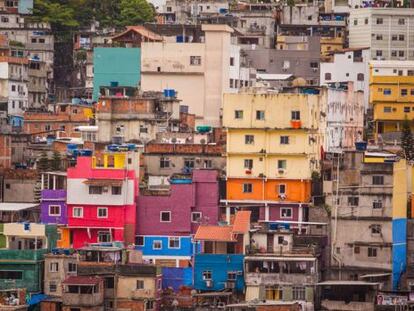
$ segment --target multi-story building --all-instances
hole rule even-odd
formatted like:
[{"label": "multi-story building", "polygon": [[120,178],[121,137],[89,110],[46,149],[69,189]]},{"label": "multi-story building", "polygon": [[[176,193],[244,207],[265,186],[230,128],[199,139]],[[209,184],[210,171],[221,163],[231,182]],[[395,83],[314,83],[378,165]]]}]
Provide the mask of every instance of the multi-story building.
[{"label": "multi-story building", "polygon": [[96,106],[96,125],[98,126],[97,141],[100,142],[110,143],[114,137],[118,137],[124,142],[146,142],[155,139],[157,133],[168,131],[178,131],[180,118],[179,107],[179,101],[174,92],[168,90],[164,93],[158,92],[146,92],[133,96],[102,96]]},{"label": "multi-story building", "polygon": [[[251,85],[250,69],[243,65],[243,59],[240,55],[240,47],[231,43],[231,36],[233,29],[226,25],[211,25],[203,24],[204,40],[184,42],[183,37],[179,41],[178,37],[172,37],[174,42],[167,40],[163,42],[144,42],[140,45],[142,50],[141,79],[141,86],[144,91],[161,91],[165,89],[173,89],[178,92],[178,97],[181,101],[181,105],[188,106],[188,112],[195,114],[197,118],[196,123],[202,125],[209,125],[217,127],[220,125],[220,114],[223,94],[227,92],[234,92],[241,87]],[[194,89],[199,90],[194,93]]]},{"label": "multi-story building", "polygon": [[131,151],[129,152],[105,152],[102,157],[78,157],[76,167],[70,167],[67,171],[67,195],[68,229],[70,233],[70,240],[73,247],[78,248],[82,247],[87,243],[123,241],[127,244],[133,244],[135,239],[136,216],[137,178],[136,173],[139,167],[139,160],[137,152]]},{"label": "multi-story building", "polygon": [[311,194],[311,181],[314,174],[318,173],[320,168],[319,163],[324,130],[324,117],[321,113],[324,107],[325,95],[315,95],[296,93],[274,93],[251,93],[225,94],[224,101],[223,124],[227,131],[227,200],[222,200],[226,213],[226,218],[228,222],[232,208],[239,207],[252,210],[252,221],[265,220],[279,220],[306,221]]},{"label": "multi-story building", "polygon": [[[321,48],[320,45],[320,38],[318,37],[302,36],[304,37],[285,37],[285,42],[277,48],[263,48],[259,47],[252,49],[245,49],[248,58],[251,62],[251,66],[261,73],[284,74],[291,74],[296,77],[305,79],[308,85],[319,85],[320,59]],[[291,45],[286,42],[291,40],[295,41]],[[299,44],[296,39],[301,39]],[[284,47],[289,47],[289,49],[284,49]]]},{"label": "multi-story building", "polygon": [[104,311],[104,279],[94,276],[70,276],[63,281],[62,307],[62,311],[70,311],[74,310],[87,311]]},{"label": "multi-story building", "polygon": [[353,82],[343,83],[330,83],[327,89],[326,118],[326,129],[324,151],[332,153],[339,152],[343,150],[355,150],[355,142],[362,141],[363,137],[364,117],[364,113],[363,92],[354,89]]},{"label": "multi-story building", "polygon": [[[393,182],[393,162],[395,158],[394,154],[371,152],[352,151],[346,152],[333,158],[331,164],[331,169],[325,172],[324,188],[327,193],[326,203],[332,208],[331,229],[331,237],[332,241],[330,279],[370,280],[382,283],[383,288],[391,289],[391,273],[393,269]],[[402,225],[400,230],[404,230]]]},{"label": "multi-story building", "polygon": [[249,242],[250,218],[251,214],[250,211],[240,211],[235,214],[233,225],[200,225],[193,239],[201,243],[201,253],[195,255],[194,262],[194,289],[201,291],[219,291],[228,290],[236,295],[242,293],[244,289],[244,269],[243,264],[247,246]]},{"label": "multi-story building", "polygon": [[354,89],[357,91],[363,91],[364,95],[364,108],[367,109],[369,101],[369,72],[370,50],[367,48],[354,48],[350,49],[345,49],[333,52],[333,56],[329,62],[321,62],[320,67],[320,85],[326,85],[330,83],[353,82]]},{"label": "multi-story building", "polygon": [[372,110],[372,118],[374,125],[374,138],[381,139],[385,142],[394,143],[400,140],[402,125],[405,119],[411,120],[414,116],[414,62],[410,61],[370,61],[370,98],[369,103]]},{"label": "multi-story building", "polygon": [[35,59],[30,59],[29,61],[28,78],[29,76],[28,91],[28,103],[29,107],[42,107],[46,106],[48,91],[48,74],[46,62]]},{"label": "multi-story building", "polygon": [[59,253],[54,253],[44,255],[44,293],[49,296],[62,298],[63,290],[63,283],[65,279],[69,276],[77,276],[78,256],[75,254],[66,254],[63,252]]},{"label": "multi-story building", "polygon": [[144,259],[164,266],[181,267],[188,267],[193,256],[198,250],[197,246],[192,242],[192,238],[200,224],[216,224],[219,219],[219,187],[217,170],[194,169],[192,175],[178,176],[170,176],[169,181],[169,187],[160,188],[156,190],[142,190],[138,199],[137,228],[137,234],[135,245],[142,251]]},{"label": "multi-story building", "polygon": [[5,240],[5,245],[0,250],[0,289],[5,290],[9,289],[24,288],[30,293],[38,293],[42,291],[43,285],[43,277],[44,255],[50,252],[56,245],[57,235],[56,226],[33,223],[6,223],[2,225],[2,231],[0,240]]},{"label": "multi-story building", "polygon": [[352,48],[361,48],[366,47],[370,48],[370,59],[383,60],[414,60],[414,42],[411,40],[410,35],[414,30],[414,9],[406,8],[372,8],[364,8],[352,9],[350,14],[349,31],[349,46]]}]

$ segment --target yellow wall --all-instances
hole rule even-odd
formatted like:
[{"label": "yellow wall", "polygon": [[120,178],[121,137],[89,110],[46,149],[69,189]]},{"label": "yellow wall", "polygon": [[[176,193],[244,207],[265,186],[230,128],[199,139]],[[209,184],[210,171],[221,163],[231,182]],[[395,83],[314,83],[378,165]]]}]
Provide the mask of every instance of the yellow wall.
[{"label": "yellow wall", "polygon": [[57,241],[57,247],[60,248],[70,248],[70,232],[69,228],[65,228],[61,227],[63,228],[58,228],[58,229],[61,233],[61,239]]},{"label": "yellow wall", "polygon": [[[156,279],[154,278],[132,277],[124,276],[118,276],[117,298],[131,298],[135,295],[144,298],[150,298],[155,296],[156,290]],[[137,290],[136,287],[137,280],[144,280],[144,289]]]},{"label": "yellow wall", "polygon": [[398,162],[394,163],[393,174],[393,196],[392,200],[393,208],[393,212],[392,216],[395,220],[395,218],[406,218],[407,214],[408,180],[408,175],[411,174],[412,176],[412,169],[411,165],[409,171],[405,160],[403,159]]},{"label": "yellow wall", "polygon": [[30,223],[30,230],[25,232],[24,228],[24,224],[20,223],[5,223],[4,225],[3,234],[7,236],[12,236],[29,237],[27,238],[36,237],[45,237],[45,225],[42,224]]}]

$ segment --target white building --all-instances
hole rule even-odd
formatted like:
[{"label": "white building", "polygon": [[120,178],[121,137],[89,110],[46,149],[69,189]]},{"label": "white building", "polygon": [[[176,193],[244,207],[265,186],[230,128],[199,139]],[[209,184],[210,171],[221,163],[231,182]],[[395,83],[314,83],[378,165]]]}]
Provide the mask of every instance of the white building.
[{"label": "white building", "polygon": [[342,51],[336,51],[333,57],[333,62],[320,62],[320,81],[321,85],[327,85],[328,83],[353,82],[353,86],[356,91],[364,91],[364,107],[368,109],[369,97],[369,69],[370,49],[346,49]]},{"label": "white building", "polygon": [[329,86],[327,90],[326,124],[325,144],[324,148],[326,152],[332,152],[339,153],[345,150],[354,150],[356,141],[363,138],[362,137],[364,122],[364,113],[363,92],[354,89],[353,82],[348,82]]},{"label": "white building", "polygon": [[223,93],[234,92],[239,88],[250,84],[250,70],[241,66],[242,60],[239,47],[231,45],[231,34],[234,30],[226,25],[211,25],[203,24],[202,29],[205,35],[201,42],[182,43],[170,42],[143,42],[141,48],[141,87],[143,91],[162,91],[166,89],[175,89],[178,93],[178,99],[182,100],[181,105],[188,106],[189,113],[196,114],[196,125],[210,125],[216,127],[220,126],[220,121]]},{"label": "white building", "polygon": [[361,9],[355,9],[351,10],[349,22],[349,46],[352,48],[371,47],[371,59],[384,60],[414,60],[414,9],[406,8],[363,8]]},{"label": "white building", "polygon": [[1,56],[0,59],[0,97],[7,98],[8,106],[7,111],[9,115],[19,116],[23,116],[23,110],[28,107],[28,60],[24,58]]}]

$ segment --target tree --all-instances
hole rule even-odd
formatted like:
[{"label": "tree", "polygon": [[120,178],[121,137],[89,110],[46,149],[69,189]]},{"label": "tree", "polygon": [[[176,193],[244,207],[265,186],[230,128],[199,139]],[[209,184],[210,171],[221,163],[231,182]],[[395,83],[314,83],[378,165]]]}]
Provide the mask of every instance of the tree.
[{"label": "tree", "polygon": [[411,131],[410,124],[410,123],[406,116],[405,119],[403,123],[401,137],[401,146],[403,151],[403,155],[406,160],[409,161],[413,161],[414,159],[414,140],[413,135]]},{"label": "tree", "polygon": [[145,0],[120,0],[120,17],[119,24],[123,26],[134,25],[141,24],[145,22],[149,22],[154,20],[154,14],[155,16],[154,8]]},{"label": "tree", "polygon": [[49,165],[49,159],[46,152],[44,151],[43,150],[37,162],[37,170],[40,172],[44,172],[48,170],[50,166]]},{"label": "tree", "polygon": [[54,171],[59,171],[61,168],[61,156],[59,152],[58,151],[54,151],[52,159],[51,168]]},{"label": "tree", "polygon": [[53,29],[64,27],[77,27],[79,24],[75,17],[75,10],[67,3],[63,3],[66,1],[48,0],[34,0],[33,15],[32,19],[37,22],[50,23]]}]

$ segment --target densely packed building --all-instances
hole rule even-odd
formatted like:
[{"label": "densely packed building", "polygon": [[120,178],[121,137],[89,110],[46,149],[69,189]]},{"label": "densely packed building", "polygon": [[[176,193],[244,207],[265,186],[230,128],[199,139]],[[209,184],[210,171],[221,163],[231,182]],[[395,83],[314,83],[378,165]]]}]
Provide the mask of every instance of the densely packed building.
[{"label": "densely packed building", "polygon": [[[268,2],[215,0],[154,2],[155,16],[152,22],[122,27],[118,24],[101,26],[95,20],[72,29],[64,40],[53,24],[39,23],[33,17],[39,2],[30,0],[0,0],[0,310],[102,311],[123,310],[232,310],[236,311],[409,310],[414,304],[414,231],[413,212],[414,109],[413,10],[408,2],[336,0],[300,2],[292,1]],[[61,55],[67,55],[67,64],[62,64]]]}]

